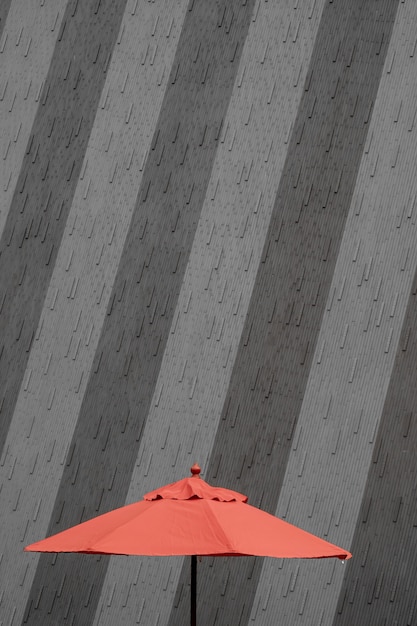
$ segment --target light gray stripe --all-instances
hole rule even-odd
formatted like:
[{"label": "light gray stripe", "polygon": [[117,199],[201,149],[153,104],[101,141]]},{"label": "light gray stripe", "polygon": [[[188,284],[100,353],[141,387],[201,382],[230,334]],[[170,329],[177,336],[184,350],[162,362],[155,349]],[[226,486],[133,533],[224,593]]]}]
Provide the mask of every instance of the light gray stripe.
[{"label": "light gray stripe", "polygon": [[[288,146],[288,131],[296,116],[323,4],[317,1],[314,13],[308,6],[300,7],[297,13],[298,38],[286,36],[294,13],[293,3],[257,3],[245,44],[208,190],[185,275],[173,326],[167,346],[127,500],[140,499],[145,492],[159,485],[187,475],[191,464],[196,460],[206,468],[228,386],[232,368],[255,279]],[[159,626],[167,624],[183,559],[126,559],[114,557],[109,567],[95,624],[130,623],[134,617],[142,624],[158,622]]]},{"label": "light gray stripe", "polygon": [[[39,557],[21,553],[24,545],[44,536],[47,530],[69,445],[75,427],[116,273],[141,181],[141,160],[150,146],[152,133],[162,102],[171,62],[175,54],[179,34],[188,2],[184,0],[168,13],[166,4],[150,4],[144,1],[142,9],[133,18],[131,6],[127,7],[114,53],[71,209],[39,326],[10,428],[0,469],[4,484],[0,497],[0,505],[3,515],[2,533],[8,572],[1,612],[7,620],[16,606],[15,621],[21,618]],[[153,40],[159,43],[161,54],[156,56],[154,65],[140,63],[152,34],[152,25],[158,16],[163,26]],[[126,68],[135,77],[126,88],[129,99],[120,90]],[[135,153],[132,166],[127,169],[133,145],[141,146],[142,152]],[[109,116],[111,116],[114,142],[106,152],[109,136]],[[131,118],[137,117],[136,123],[129,126],[128,114],[132,103]],[[116,175],[112,175],[115,161],[121,163]],[[19,493],[19,507],[12,505]]]},{"label": "light gray stripe", "polygon": [[[294,444],[276,514],[349,550],[363,494],[378,426],[381,415],[417,261],[416,214],[412,206],[416,191],[416,146],[413,132],[409,130],[410,115],[415,108],[417,67],[404,42],[414,42],[417,7],[400,3],[363,158],[334,276],[332,287],[294,440]],[[251,619],[254,624],[271,624],[277,615],[290,617],[293,624],[331,624],[344,572],[341,563],[315,561],[284,564],[271,560],[265,563]],[[398,120],[399,93],[403,102],[403,112]]]},{"label": "light gray stripe", "polygon": [[[78,523],[81,515],[86,519],[124,504],[147,416],[157,380],[195,230],[207,190],[222,122],[227,110],[243,46],[235,46],[246,37],[254,0],[243,5],[234,0],[232,29],[228,21],[220,28],[218,6],[208,3],[190,3],[182,28],[166,91],[146,163],[140,190],[114,283],[110,302],[98,345],[95,364],[91,373],[71,444],[72,453],[63,473],[48,530],[48,534]],[[107,567],[108,559],[99,561],[79,555],[60,559],[55,564],[46,555],[39,563],[28,603],[31,624],[63,620],[70,600],[85,594],[83,580],[91,581],[92,590],[85,601],[73,606],[67,619],[87,623],[93,620]],[[151,59],[160,49],[154,43],[147,53]],[[165,26],[156,19],[150,26],[152,32]],[[38,604],[37,599],[43,588],[42,599]]]},{"label": "light gray stripe", "polygon": [[62,20],[68,0],[54,0],[54,2],[30,2],[33,6],[29,9],[27,0],[13,0],[9,10],[0,43],[1,80],[0,85],[0,132],[2,152],[0,162],[0,238],[1,238],[11,204],[35,117],[40,101],[41,92],[47,75],[60,31]]}]

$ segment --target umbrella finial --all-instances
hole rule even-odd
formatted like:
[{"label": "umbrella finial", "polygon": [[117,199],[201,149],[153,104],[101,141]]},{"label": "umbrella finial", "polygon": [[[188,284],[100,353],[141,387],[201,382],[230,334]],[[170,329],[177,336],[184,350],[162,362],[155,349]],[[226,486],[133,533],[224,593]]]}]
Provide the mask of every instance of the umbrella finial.
[{"label": "umbrella finial", "polygon": [[190,468],[190,470],[193,476],[198,477],[201,471],[201,470],[200,466],[196,463]]}]

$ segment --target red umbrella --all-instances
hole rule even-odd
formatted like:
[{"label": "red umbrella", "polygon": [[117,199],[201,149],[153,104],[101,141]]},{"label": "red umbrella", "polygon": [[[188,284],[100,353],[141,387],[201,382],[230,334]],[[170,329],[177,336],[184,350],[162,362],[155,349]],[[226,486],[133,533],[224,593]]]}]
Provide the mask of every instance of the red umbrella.
[{"label": "red umbrella", "polygon": [[191,626],[196,625],[196,555],[225,556],[266,556],[282,558],[325,558],[336,557],[345,561],[352,556],[349,552],[257,508],[247,504],[247,496],[234,491],[211,486],[200,477],[200,466],[194,465],[191,470],[193,476],[165,486],[146,494],[143,500],[111,511],[26,547],[25,551],[46,552],[72,552],[102,554],[143,555],[165,556],[174,555],[191,555]]}]

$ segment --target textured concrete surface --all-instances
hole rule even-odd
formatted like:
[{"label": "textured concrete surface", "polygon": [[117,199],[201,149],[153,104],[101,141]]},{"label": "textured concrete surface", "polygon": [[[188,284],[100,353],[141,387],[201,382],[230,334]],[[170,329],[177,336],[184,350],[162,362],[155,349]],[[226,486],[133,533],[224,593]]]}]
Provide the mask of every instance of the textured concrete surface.
[{"label": "textured concrete surface", "polygon": [[[145,429],[136,471],[133,476],[129,500],[150,488],[147,475],[162,482],[172,479],[173,472],[187,464],[194,458],[205,459],[209,456],[213,437],[219,420],[238,343],[270,218],[274,197],[288,148],[288,128],[296,114],[307,68],[297,85],[293,79],[300,62],[300,48],[295,45],[278,81],[282,84],[271,99],[271,86],[275,79],[275,61],[282,53],[281,49],[274,51],[275,57],[264,59],[266,44],[275,38],[278,28],[283,39],[293,7],[265,6],[252,18],[237,77],[237,89],[227,112],[208,190],[183,283],[175,322],[162,364],[154,400]],[[171,563],[150,561],[141,573],[141,591],[129,597],[129,605],[135,603],[139,613],[143,599],[146,605],[141,614],[141,623],[148,623],[151,618],[148,607],[155,606],[157,590],[149,587],[146,581],[156,579],[169,580],[169,585],[174,591],[179,559]],[[137,574],[134,564],[129,568],[114,558],[103,594],[100,620],[106,615],[109,623],[126,614],[125,599],[117,595],[117,588],[123,576],[131,583]],[[302,33],[313,42],[320,15],[310,22],[305,11]],[[287,89],[292,96],[284,101],[289,119],[283,117],[278,125],[262,125],[267,116],[273,121],[282,107]],[[154,450],[160,447],[166,452],[163,459],[158,457],[155,472],[150,473]],[[108,589],[112,589],[118,581],[111,609],[106,606]],[[202,421],[199,417],[199,406],[210,407]],[[250,120],[248,120],[248,100],[253,102]],[[189,577],[189,565],[185,564],[185,576]],[[253,128],[263,128],[254,137]],[[161,613],[159,620],[162,624],[166,618]],[[187,597],[183,595],[185,605],[188,612]],[[206,620],[212,620],[206,609]],[[260,84],[256,93],[253,84]],[[258,201],[262,192],[262,206]]]},{"label": "textured concrete surface", "polygon": [[[131,474],[137,455],[141,434],[155,388],[165,344],[168,338],[187,260],[210,176],[212,160],[216,150],[222,121],[232,88],[240,54],[235,54],[236,42],[244,33],[251,14],[249,4],[236,15],[236,26],[230,33],[218,26],[218,10],[203,3],[186,13],[163,103],[155,129],[133,217],[124,247],[97,350],[101,364],[89,380],[84,403],[72,441],[75,451],[61,483],[54,517],[60,514],[60,503],[65,501],[66,510],[59,522],[60,529],[77,522],[81,513],[87,518],[97,513],[97,502],[101,512],[124,504],[128,485],[125,477]],[[88,563],[92,569],[99,590],[97,566],[90,558],[73,560],[68,567],[60,564],[60,577],[66,575],[66,584],[59,603],[63,608],[80,584],[80,573],[88,579]],[[39,589],[46,585],[52,568],[46,565],[36,578]],[[94,594],[79,619],[87,620],[94,611]],[[117,619],[131,620],[128,605]],[[78,492],[78,484],[82,485],[87,499],[81,502]],[[120,426],[114,427],[115,414],[123,415]],[[198,58],[189,54],[190,46],[199,51]],[[160,31],[165,40],[165,30],[161,24]],[[210,67],[210,75],[204,76],[206,67]],[[111,607],[117,606],[117,593]],[[96,499],[89,498],[90,493],[96,493]],[[77,467],[77,481],[72,480]],[[57,526],[50,525],[50,533]],[[132,275],[132,266],[138,269]]]},{"label": "textured concrete surface", "polygon": [[[25,530],[24,537],[47,533],[56,497],[45,498],[44,492],[51,494],[58,489],[64,469],[72,458],[71,440],[95,355],[101,327],[105,317],[113,283],[139,189],[140,175],[133,176],[130,169],[120,167],[117,178],[111,176],[114,165],[114,154],[109,150],[109,108],[120,111],[117,101],[111,105],[112,98],[119,99],[120,68],[128,66],[125,60],[135,54],[131,62],[135,70],[143,52],[130,37],[119,36],[131,27],[136,33],[137,26],[132,22],[131,9],[127,9],[120,29],[114,36],[115,52],[95,117],[95,122],[66,225],[26,372],[5,447],[5,466],[19,461],[15,479],[19,485],[9,483],[10,491],[3,489],[1,496],[8,503],[14,498],[11,494],[17,488],[21,496],[19,511],[8,510],[6,515],[18,516]],[[10,574],[6,583],[11,595],[11,603],[19,601],[20,610],[24,593],[29,592],[36,565],[36,555],[27,559],[27,555],[19,554],[20,562],[16,560],[14,572]],[[158,112],[157,97],[162,105],[164,90],[163,85],[158,85],[159,74],[153,71],[155,89],[148,92],[148,103],[137,127],[137,141],[145,150],[151,147],[150,127],[154,127]],[[113,150],[124,158],[127,165],[131,156],[130,135],[116,131]],[[175,54],[179,23],[168,38],[163,30],[164,52]],[[148,70],[139,65],[145,77],[132,83],[129,89],[132,99],[142,97],[142,85]],[[151,37],[154,16],[152,12],[142,26]],[[20,535],[21,527],[10,520],[11,532]],[[118,123],[124,128],[127,124],[124,114]],[[33,456],[30,442],[39,452]],[[65,505],[61,500],[59,510],[61,516]],[[161,56],[161,73],[166,60]],[[33,488],[33,481],[38,481],[38,489]],[[23,589],[18,586],[23,576]],[[25,570],[30,562],[30,573]],[[39,593],[33,607],[38,604]],[[8,546],[14,546],[15,538]],[[28,442],[25,433],[30,433]]]},{"label": "textured concrete surface", "polygon": [[110,558],[75,555],[44,556],[22,553],[26,543],[140,497],[149,489],[183,476],[194,461],[201,463],[205,479],[248,493],[251,502],[353,550],[351,562],[287,562],[256,559],[204,559],[199,565],[198,613],[201,624],[415,624],[414,588],[416,553],[414,373],[415,369],[416,182],[415,163],[417,12],[411,0],[216,1],[108,0],[55,2],[10,0],[0,6],[0,195],[0,516],[0,622],[7,624],[184,624],[189,618],[189,563],[180,559]]},{"label": "textured concrete surface", "polygon": [[[391,89],[391,80],[401,80],[394,67],[387,71],[393,50],[397,49],[399,32],[402,38],[410,16],[402,7],[398,13],[375,105],[367,142],[341,244],[330,291],[296,431],[292,455],[288,462],[277,513],[293,523],[308,522],[307,529],[343,545],[350,545],[356,520],[360,525],[359,512],[379,426],[416,267],[416,233],[413,220],[392,209],[397,198],[403,196],[404,182],[415,168],[415,143],[406,126],[396,121],[397,94]],[[344,570],[338,563],[330,574],[316,563],[289,565],[280,572],[276,563],[269,562],[265,567],[262,584],[258,588],[258,595],[270,595],[268,606],[254,621],[261,623],[270,614],[294,615],[294,623],[304,623],[305,612],[314,623],[332,623]],[[402,162],[392,162],[392,148],[402,144]],[[409,58],[405,51],[402,59],[399,52],[398,68],[403,68]],[[414,80],[409,87],[402,85],[402,95],[414,93]],[[373,167],[379,155],[380,169]],[[410,250],[406,263],[403,253]]]},{"label": "textured concrete surface", "polygon": [[59,38],[63,39],[61,31],[62,22],[66,12],[67,0],[58,0],[54,3],[22,0],[18,2],[1,2],[0,25],[1,32],[0,49],[2,73],[2,82],[0,100],[0,129],[2,140],[2,157],[0,165],[0,189],[1,199],[0,222],[0,234],[2,234],[16,190],[20,173],[26,154],[35,119],[41,109],[42,92],[49,73],[53,57],[56,53],[56,46]]},{"label": "textured concrete surface", "polygon": [[[227,479],[272,512],[275,508],[288,457],[293,445],[293,433],[301,406],[340,244],[368,131],[366,118],[378,87],[386,50],[373,58],[364,76],[364,64],[373,48],[372,40],[378,30],[373,20],[374,4],[352,3],[336,12],[333,4],[326,5],[322,16],[297,117],[260,265],[227,399],[213,450],[213,478],[221,482]],[[229,598],[240,598],[245,607],[242,618],[250,614],[254,582],[259,575],[260,562],[252,563],[214,561],[205,592],[206,611],[214,604],[209,598],[223,596],[225,605],[233,606]],[[226,609],[216,607],[221,622],[233,619]],[[339,24],[341,31],[341,41],[334,55],[331,51]],[[224,578],[230,579],[226,591],[221,593]],[[350,60],[352,47],[356,47],[355,60]],[[360,94],[361,100],[354,109],[349,103],[355,103]],[[341,78],[347,73],[350,78],[342,83]],[[271,446],[276,446],[276,454],[270,454]],[[234,450],[239,440],[239,456]]]}]

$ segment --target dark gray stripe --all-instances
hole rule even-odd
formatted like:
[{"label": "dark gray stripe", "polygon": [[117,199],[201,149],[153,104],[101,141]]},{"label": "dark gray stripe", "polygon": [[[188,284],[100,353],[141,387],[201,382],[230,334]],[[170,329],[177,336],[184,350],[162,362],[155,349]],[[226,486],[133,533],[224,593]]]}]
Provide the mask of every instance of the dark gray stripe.
[{"label": "dark gray stripe", "polygon": [[[150,152],[130,229],[122,256],[95,360],[49,528],[51,533],[124,504],[144,425],[152,398],[184,273],[207,188],[222,123],[228,105],[254,2],[224,0],[220,3],[200,1],[190,3]],[[27,610],[30,624],[62,623],[73,597],[68,620],[76,614],[76,623],[92,624],[107,566],[108,559],[77,555],[66,555],[53,564],[50,557],[41,557]],[[34,611],[40,592],[42,599]]]},{"label": "dark gray stripe", "polygon": [[[79,174],[101,92],[106,76],[106,70],[118,32],[126,0],[103,0],[99,3],[73,2],[68,3],[44,88],[39,98],[39,106],[0,244],[0,326],[0,450],[4,444],[25,370],[30,349],[39,320]],[[34,84],[29,97],[36,98]]]},{"label": "dark gray stripe", "polygon": [[0,4],[0,38],[1,38],[7,18],[9,10],[11,3],[12,0],[3,0]]},{"label": "dark gray stripe", "polygon": [[417,421],[416,417],[417,397],[417,279],[416,275],[405,318],[392,375],[380,423],[367,483],[351,549],[354,556],[347,569],[333,625],[370,624],[414,624],[416,616],[417,542]]},{"label": "dark gray stripe", "polygon": [[[360,163],[372,108],[376,95],[398,2],[374,0],[345,0],[336,3],[328,1],[324,9],[289,150],[275,204],[274,210],[243,333],[207,476],[216,484],[223,484],[248,494],[250,501],[275,514],[296,423],[305,391],[307,380]],[[200,567],[199,623],[203,625],[248,623],[262,565],[262,559],[204,559]],[[170,626],[185,624],[189,601],[188,592],[189,566],[185,563]]]}]

